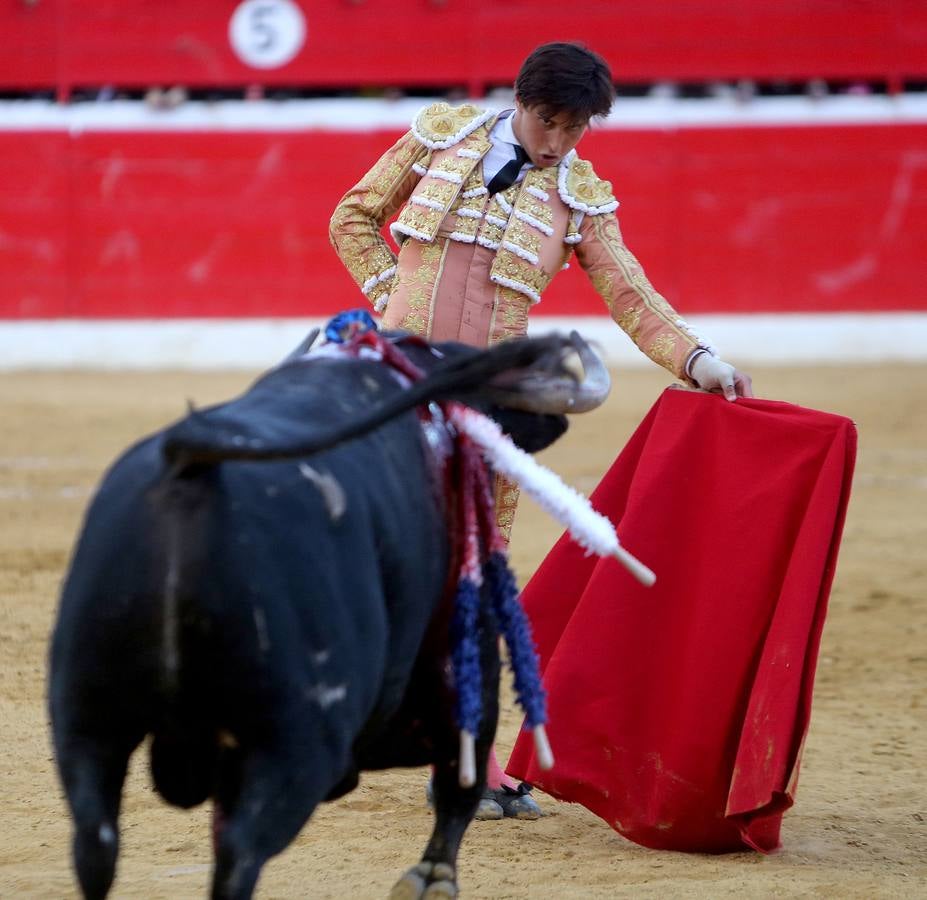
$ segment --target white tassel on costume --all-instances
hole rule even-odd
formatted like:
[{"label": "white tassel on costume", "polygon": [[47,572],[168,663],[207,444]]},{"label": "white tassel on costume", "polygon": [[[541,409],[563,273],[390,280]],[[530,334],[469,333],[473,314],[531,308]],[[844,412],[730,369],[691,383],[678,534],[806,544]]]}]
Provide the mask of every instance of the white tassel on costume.
[{"label": "white tassel on costume", "polygon": [[539,464],[528,454],[514,445],[493,420],[463,405],[455,404],[451,407],[450,418],[454,425],[468,436],[480,447],[493,469],[516,483],[553,517],[563,524],[577,542],[589,552],[618,559],[640,583],[651,587],[657,577],[652,571],[621,546],[613,525],[608,518],[595,511],[587,499],[563,482],[555,473]]},{"label": "white tassel on costume", "polygon": [[496,274],[491,274],[489,279],[493,282],[509,288],[528,297],[536,304],[540,302],[540,294],[532,288],[514,279]]},{"label": "white tassel on costume", "polygon": [[446,205],[438,201],[419,195],[413,195],[410,199],[411,204],[419,205],[431,209],[438,210],[444,212],[446,211]]}]

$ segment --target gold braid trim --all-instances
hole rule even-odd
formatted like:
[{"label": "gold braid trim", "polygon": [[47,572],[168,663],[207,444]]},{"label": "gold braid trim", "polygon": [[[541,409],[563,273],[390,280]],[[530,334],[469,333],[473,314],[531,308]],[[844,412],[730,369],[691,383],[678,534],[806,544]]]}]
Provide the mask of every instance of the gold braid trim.
[{"label": "gold braid trim", "polygon": [[[593,239],[601,246],[612,261],[626,284],[638,295],[644,308],[658,317],[664,326],[649,347],[640,347],[651,359],[678,375],[675,371],[675,353],[678,340],[694,349],[698,342],[691,335],[685,323],[665,298],[654,289],[645,274],[639,262],[623,243],[616,218],[612,215],[590,217],[589,221]],[[611,273],[606,269],[594,273],[591,278],[594,287],[606,302],[615,321],[637,342],[642,325],[640,312],[632,307],[619,313],[615,305],[617,291]]]},{"label": "gold braid trim", "polygon": [[382,226],[408,198],[420,176],[413,169],[431,154],[408,132],[347,192],[337,206],[330,221],[329,234],[331,243],[354,280],[374,305],[391,292],[396,277],[387,274],[396,264],[396,256],[379,231]]},{"label": "gold braid trim", "polygon": [[562,161],[559,165],[558,189],[562,200],[573,209],[592,215],[597,215],[614,211],[619,205],[612,192],[612,184],[608,181],[601,179],[595,174],[591,163],[576,156],[574,150],[573,155]]},{"label": "gold braid trim", "polygon": [[471,104],[454,107],[445,102],[441,101],[422,109],[417,115],[412,125],[412,132],[423,144],[432,149],[445,149],[458,143],[496,114],[491,111],[482,109]]}]

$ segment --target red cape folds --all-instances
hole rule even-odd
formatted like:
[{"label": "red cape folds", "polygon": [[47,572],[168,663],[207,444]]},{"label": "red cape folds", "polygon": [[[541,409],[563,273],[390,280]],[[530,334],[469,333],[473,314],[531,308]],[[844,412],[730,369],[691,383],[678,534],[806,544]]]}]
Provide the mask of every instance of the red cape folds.
[{"label": "red cape folds", "polygon": [[530,734],[521,732],[506,770],[558,798],[583,804],[629,839],[652,848],[705,852],[776,849],[782,814],[793,802],[802,748],[808,725],[817,653],[847,505],[856,449],[856,430],[849,419],[780,402],[741,399],[732,404],[715,395],[668,388],[653,407],[593,493],[592,504],[616,523],[623,545],[658,574],[655,587],[642,588],[615,560],[589,556],[567,535],[562,536],[523,591],[522,600],[533,626],[548,694],[549,734],[556,761],[549,773],[537,768]]}]

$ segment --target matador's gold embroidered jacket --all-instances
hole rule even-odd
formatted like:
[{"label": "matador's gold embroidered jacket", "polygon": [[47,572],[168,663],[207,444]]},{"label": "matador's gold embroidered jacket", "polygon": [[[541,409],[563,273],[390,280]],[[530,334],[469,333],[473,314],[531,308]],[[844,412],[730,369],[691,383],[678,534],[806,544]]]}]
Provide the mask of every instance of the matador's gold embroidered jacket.
[{"label": "matador's gold embroidered jacket", "polygon": [[[330,236],[333,246],[360,287],[383,317],[385,327],[406,329],[439,340],[454,339],[482,346],[526,333],[528,311],[574,252],[613,318],[647,356],[686,381],[685,362],[696,347],[708,347],[652,287],[636,259],[624,245],[614,210],[618,207],[609,182],[597,178],[590,164],[571,152],[559,165],[544,169],[530,168],[522,181],[490,198],[484,183],[481,161],[490,148],[489,133],[499,115],[470,105],[454,108],[442,102],[423,109],[406,133],[340,201],[331,219]],[[398,218],[389,229],[401,246],[397,257],[379,231],[399,210]]]}]

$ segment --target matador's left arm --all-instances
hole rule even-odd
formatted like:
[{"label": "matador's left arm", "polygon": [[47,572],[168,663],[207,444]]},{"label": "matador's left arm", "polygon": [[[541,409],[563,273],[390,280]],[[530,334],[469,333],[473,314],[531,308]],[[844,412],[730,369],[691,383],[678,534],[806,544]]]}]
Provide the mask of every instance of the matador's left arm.
[{"label": "matador's left arm", "polygon": [[610,212],[584,216],[579,230],[582,237],[575,248],[578,261],[589,277],[594,288],[604,300],[613,319],[648,357],[688,384],[693,382],[685,367],[694,351],[700,348],[711,349],[652,286],[638,261],[624,244],[615,213]]}]

